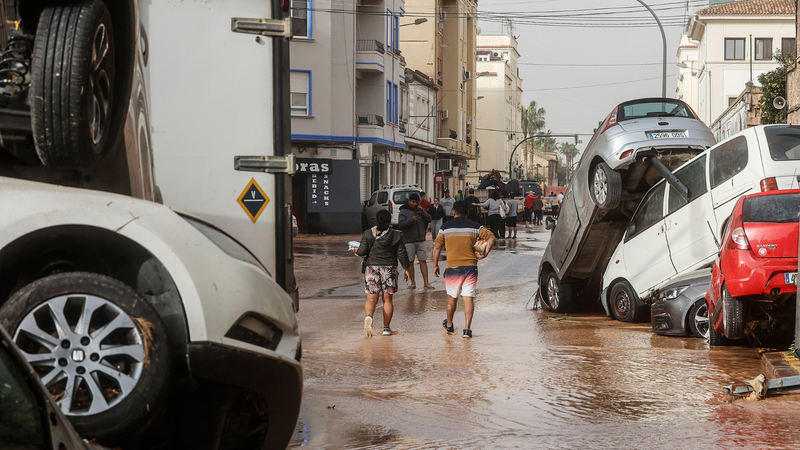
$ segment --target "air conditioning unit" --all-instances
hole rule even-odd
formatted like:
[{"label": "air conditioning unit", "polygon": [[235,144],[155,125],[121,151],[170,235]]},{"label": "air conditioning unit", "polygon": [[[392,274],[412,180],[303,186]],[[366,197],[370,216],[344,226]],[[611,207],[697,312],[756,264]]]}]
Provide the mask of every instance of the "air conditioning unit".
[{"label": "air conditioning unit", "polygon": [[452,167],[452,177],[458,177],[459,173],[459,169],[456,165],[456,167]]},{"label": "air conditioning unit", "polygon": [[447,16],[446,11],[442,10],[441,12],[440,10],[440,19],[441,21],[445,21],[447,20]]},{"label": "air conditioning unit", "polygon": [[493,56],[495,57],[499,57],[499,53],[497,52],[493,52]]},{"label": "air conditioning unit", "polygon": [[469,71],[464,71],[464,80],[469,80],[473,77],[471,77],[471,72]]},{"label": "air conditioning unit", "polygon": [[447,109],[443,109],[441,112],[441,118],[444,119],[448,119],[449,117],[449,112]]},{"label": "air conditioning unit", "polygon": [[472,120],[471,117],[467,117],[466,119],[466,123],[467,125],[471,125],[472,124]]},{"label": "air conditioning unit", "polygon": [[452,171],[453,167],[452,160],[450,159],[438,159],[437,162],[437,171],[440,172],[448,172]]}]

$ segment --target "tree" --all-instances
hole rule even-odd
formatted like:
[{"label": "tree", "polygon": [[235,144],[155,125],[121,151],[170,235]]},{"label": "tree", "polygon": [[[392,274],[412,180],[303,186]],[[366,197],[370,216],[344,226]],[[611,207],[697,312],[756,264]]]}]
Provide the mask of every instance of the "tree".
[{"label": "tree", "polygon": [[535,138],[534,143],[534,148],[542,152],[549,153],[555,152],[557,149],[557,142],[555,138],[551,137],[551,130],[547,130],[542,136]]},{"label": "tree", "polygon": [[774,99],[779,96],[786,98],[786,77],[787,69],[794,61],[794,54],[790,54],[782,55],[778,50],[773,57],[780,65],[774,70],[758,76],[758,80],[762,87],[762,97],[760,101],[761,113],[761,124],[766,124],[785,123],[786,119],[786,108],[779,110],[773,107],[773,103]]},{"label": "tree", "polygon": [[[545,126],[545,118],[546,112],[544,108],[538,106],[535,100],[532,100],[527,108],[522,106],[522,130],[524,139],[541,131]],[[526,163],[531,160],[529,146],[529,141],[525,140],[525,158]]]},{"label": "tree", "polygon": [[564,157],[567,167],[571,167],[574,161],[574,157],[578,155],[579,151],[576,146],[576,145],[572,143],[564,142],[559,145],[558,150]]}]

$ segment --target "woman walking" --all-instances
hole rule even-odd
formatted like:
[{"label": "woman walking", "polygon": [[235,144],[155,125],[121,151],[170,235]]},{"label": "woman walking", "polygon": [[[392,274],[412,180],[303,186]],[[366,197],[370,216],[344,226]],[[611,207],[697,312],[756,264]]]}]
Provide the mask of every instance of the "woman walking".
[{"label": "woman walking", "polygon": [[383,292],[383,335],[388,336],[392,334],[390,326],[393,313],[392,298],[398,287],[398,275],[397,266],[398,260],[405,270],[407,276],[411,267],[405,247],[402,232],[389,228],[392,217],[390,212],[381,209],[376,216],[378,225],[364,232],[360,245],[355,251],[357,255],[365,258],[365,289],[367,296],[365,307],[364,333],[366,337],[371,337],[373,333],[372,327],[373,317],[379,297]]},{"label": "woman walking", "polygon": [[[488,209],[488,222],[491,232],[495,234],[496,238],[501,239],[505,239],[505,221],[502,217],[506,215],[507,208],[501,197],[500,190],[494,190],[488,200],[480,205],[478,205]],[[501,216],[501,208],[503,211],[503,216]]]},{"label": "woman walking", "polygon": [[443,206],[440,205],[438,197],[433,199],[433,204],[429,207],[427,211],[430,216],[432,220],[430,225],[431,229],[432,239],[435,240],[443,223],[444,215],[444,211]]}]

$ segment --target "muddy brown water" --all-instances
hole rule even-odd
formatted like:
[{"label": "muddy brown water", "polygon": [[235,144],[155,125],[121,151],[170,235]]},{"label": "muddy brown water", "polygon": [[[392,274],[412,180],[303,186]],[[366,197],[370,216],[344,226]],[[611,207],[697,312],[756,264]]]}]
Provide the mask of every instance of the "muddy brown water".
[{"label": "muddy brown water", "polygon": [[[800,448],[800,401],[792,394],[759,402],[731,401],[722,387],[756,377],[763,370],[756,350],[738,347],[710,350],[703,340],[652,335],[649,324],[621,324],[600,313],[562,315],[531,309],[535,274],[548,234],[521,229],[518,243],[500,245],[479,267],[479,280],[472,340],[460,338],[465,319],[461,307],[455,317],[456,336],[446,335],[441,325],[447,299],[441,279],[434,279],[435,291],[401,289],[395,297],[394,336],[363,337],[363,284],[356,256],[335,254],[351,237],[333,236],[299,239],[297,268],[298,278],[315,284],[306,290],[323,294],[304,297],[299,317],[304,349],[304,404],[291,448],[349,449],[530,448]],[[382,316],[379,309],[375,316],[375,332],[381,331]],[[330,258],[327,272],[321,269]]]}]

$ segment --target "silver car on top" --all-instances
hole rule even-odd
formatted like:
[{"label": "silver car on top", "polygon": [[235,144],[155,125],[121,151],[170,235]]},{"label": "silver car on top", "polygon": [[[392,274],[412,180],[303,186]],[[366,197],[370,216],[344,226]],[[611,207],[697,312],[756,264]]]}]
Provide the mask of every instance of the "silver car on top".
[{"label": "silver car on top", "polygon": [[679,100],[662,98],[648,98],[624,102],[615,107],[597,129],[584,151],[567,188],[556,225],[539,267],[539,293],[545,305],[556,312],[565,312],[574,308],[577,304],[599,299],[601,277],[615,248],[623,236],[627,224],[647,190],[664,177],[683,196],[688,196],[688,190],[671,172],[696,155],[716,143],[712,133],[687,104]]}]

